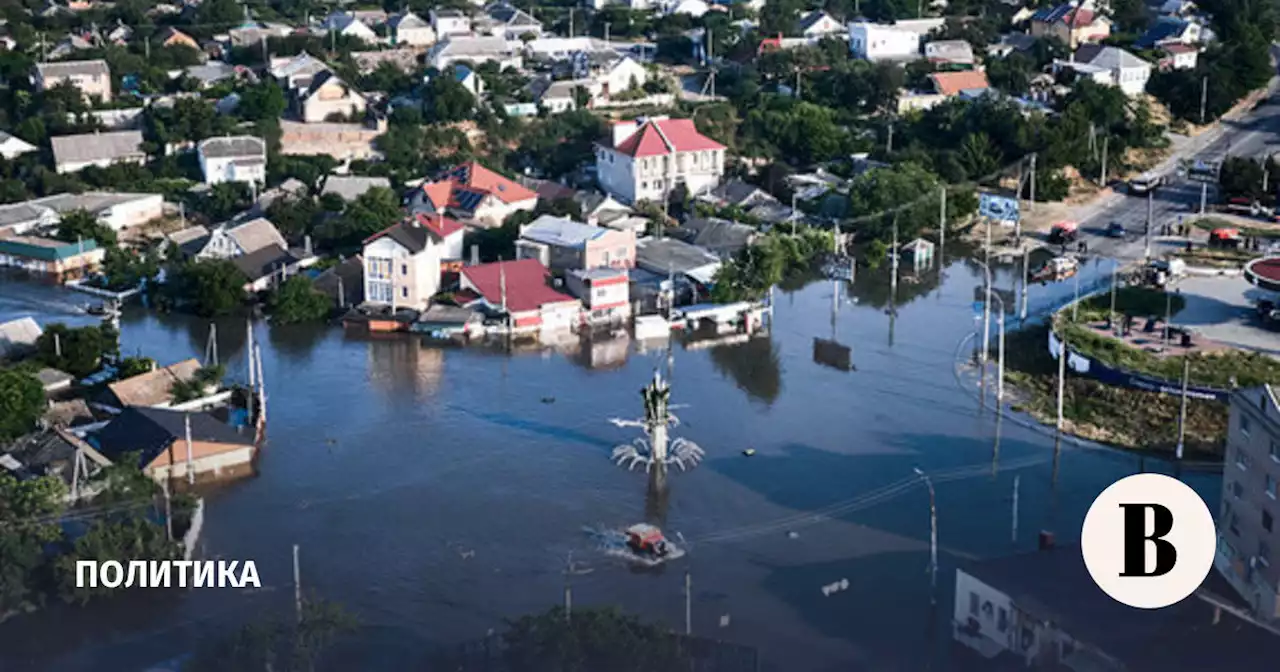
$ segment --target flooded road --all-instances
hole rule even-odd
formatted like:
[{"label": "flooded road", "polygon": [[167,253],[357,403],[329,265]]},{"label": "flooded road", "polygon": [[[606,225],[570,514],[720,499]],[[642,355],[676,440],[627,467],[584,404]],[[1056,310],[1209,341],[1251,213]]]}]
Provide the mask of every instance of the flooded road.
[{"label": "flooded road", "polygon": [[[940,284],[937,270],[902,280],[894,300],[884,278],[864,271],[832,320],[832,282],[822,281],[778,293],[772,335],[738,345],[674,349],[672,402],[683,422],[674,434],[696,442],[708,453],[703,465],[669,474],[666,493],[652,492],[646,475],[612,465],[609,450],[640,435],[607,420],[642,416],[640,391],[667,354],[619,341],[563,352],[505,354],[482,349],[435,349],[414,340],[354,338],[335,328],[273,328],[258,324],[269,399],[269,442],[261,455],[260,475],[209,494],[202,557],[256,561],[263,590],[198,590],[130,595],[85,608],[58,607],[0,625],[0,670],[135,670],[182,653],[211,636],[268,613],[289,614],[293,598],[291,546],[300,544],[303,589],[344,604],[360,618],[363,669],[405,669],[420,664],[430,649],[478,639],[510,618],[545,610],[563,600],[567,561],[595,570],[571,577],[574,606],[610,605],[681,628],[684,622],[683,573],[691,573],[693,633],[758,647],[767,670],[946,669],[955,563],[1034,548],[1041,529],[1073,542],[1088,506],[1100,491],[1122,475],[1168,468],[1133,456],[1078,448],[984,412],[953,375],[958,344],[977,327],[973,302],[982,272],[973,264],[954,263]],[[600,552],[583,527],[623,527],[647,518],[687,540],[688,554],[661,572],[636,573]],[[135,308],[122,319],[122,350],[170,362],[203,355],[209,323],[187,317],[154,315]],[[41,322],[94,320],[74,313],[84,297],[6,280],[0,287],[0,321],[31,313]],[[912,473],[917,467],[932,475],[937,487],[941,554],[936,611],[928,599],[928,494]],[[229,319],[218,324],[219,352],[232,377],[244,377],[245,322]],[[813,360],[815,336],[852,347],[852,372],[821,365]],[[1033,315],[1071,295],[1071,281],[1030,290]],[[1185,477],[1209,502],[1217,501],[1219,475]],[[1084,268],[1082,288],[1110,274],[1110,261]],[[1014,475],[1020,476],[1019,525],[1014,539],[1011,504]],[[1012,291],[1021,269],[998,269],[996,286]],[[844,579],[849,588],[826,596],[821,587]]]}]

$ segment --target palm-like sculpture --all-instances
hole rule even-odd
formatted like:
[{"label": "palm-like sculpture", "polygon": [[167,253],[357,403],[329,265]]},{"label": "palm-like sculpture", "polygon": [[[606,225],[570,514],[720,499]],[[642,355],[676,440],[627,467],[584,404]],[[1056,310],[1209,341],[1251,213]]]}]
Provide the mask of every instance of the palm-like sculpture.
[{"label": "palm-like sculpture", "polygon": [[704,456],[704,451],[693,442],[682,438],[669,439],[668,430],[679,425],[679,419],[670,412],[670,386],[656,370],[652,382],[641,391],[644,404],[645,416],[643,420],[632,420],[610,419],[617,427],[641,427],[648,438],[635,438],[632,443],[619,445],[612,452],[612,459],[620,465],[626,465],[630,471],[638,464],[644,464],[647,472],[656,466],[661,469],[672,463],[683,471],[698,464]]}]

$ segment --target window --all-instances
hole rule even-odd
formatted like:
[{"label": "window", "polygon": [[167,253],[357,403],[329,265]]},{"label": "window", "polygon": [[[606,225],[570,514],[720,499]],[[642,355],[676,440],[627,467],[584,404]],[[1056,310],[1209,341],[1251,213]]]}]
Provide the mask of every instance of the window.
[{"label": "window", "polygon": [[1264,493],[1269,497],[1275,500],[1277,496],[1276,487],[1276,480],[1268,474],[1269,475],[1265,475],[1264,488]]},{"label": "window", "polygon": [[408,288],[406,287],[402,287],[401,290],[402,298],[407,298],[408,296]]},{"label": "window", "polygon": [[390,259],[372,258],[369,261],[369,278],[375,280],[386,280],[391,278],[391,263]]},{"label": "window", "polygon": [[1269,532],[1273,530],[1273,518],[1271,514],[1267,510],[1263,510],[1262,515],[1262,525],[1265,530]]},{"label": "window", "polygon": [[1008,611],[1003,607],[1001,607],[998,612],[998,622],[997,627],[1000,632],[1006,632],[1008,627]]},{"label": "window", "polygon": [[1224,502],[1223,510],[1221,516],[1220,521],[1224,522],[1229,521],[1232,513],[1232,507],[1230,502]]},{"label": "window", "polygon": [[407,264],[402,264],[401,269],[402,267],[402,275],[407,275],[408,273],[408,268]]},{"label": "window", "polygon": [[974,592],[970,592],[969,598],[969,610],[971,615],[978,615],[979,611],[979,596]]},{"label": "window", "polygon": [[648,182],[642,182],[641,184],[641,188],[647,190],[648,188]]},{"label": "window", "polygon": [[1280,444],[1275,441],[1271,441],[1269,451],[1270,456],[1273,461],[1280,462]]},{"label": "window", "polygon": [[1250,431],[1250,421],[1247,415],[1241,414],[1240,416],[1239,427],[1242,434],[1248,435]]},{"label": "window", "polygon": [[1242,450],[1236,450],[1236,465],[1239,469],[1248,471],[1250,465],[1250,457]]}]

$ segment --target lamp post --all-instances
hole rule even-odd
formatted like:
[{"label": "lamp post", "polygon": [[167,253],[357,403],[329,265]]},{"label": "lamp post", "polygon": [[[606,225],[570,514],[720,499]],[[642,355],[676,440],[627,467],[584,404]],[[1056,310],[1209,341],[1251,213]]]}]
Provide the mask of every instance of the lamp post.
[{"label": "lamp post", "polygon": [[931,603],[936,604],[937,568],[937,531],[936,494],[931,479],[918,467],[913,470],[925,483],[929,493],[930,503],[930,559],[929,568],[931,583]]},{"label": "lamp post", "polygon": [[[988,306],[984,306],[984,318],[989,319],[989,303],[993,298],[999,305],[998,330],[998,348],[997,357],[998,361],[997,382],[997,402],[1003,402],[1003,384],[1005,364],[1005,326],[1006,306],[1003,302],[1003,298],[998,293],[994,293],[991,288],[991,273],[989,267],[985,262],[976,261],[983,269],[985,278],[987,282],[986,294]],[[982,376],[985,381],[985,373],[987,345],[984,340],[983,353],[984,351]],[[988,336],[984,328],[984,339]]]}]

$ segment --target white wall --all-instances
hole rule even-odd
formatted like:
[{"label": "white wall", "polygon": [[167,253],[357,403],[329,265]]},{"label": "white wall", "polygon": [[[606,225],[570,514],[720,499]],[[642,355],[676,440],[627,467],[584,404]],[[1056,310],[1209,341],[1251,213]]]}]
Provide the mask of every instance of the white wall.
[{"label": "white wall", "polygon": [[[192,472],[197,475],[213,473],[217,473],[224,469],[240,467],[251,463],[255,449],[251,446],[244,446],[237,449],[192,459]],[[185,478],[187,474],[187,464],[185,460],[185,448],[179,447],[175,452],[175,463],[171,465],[159,466],[150,470],[150,476],[158,482],[166,481],[171,478]]]},{"label": "white wall", "polygon": [[227,182],[251,182],[264,183],[266,179],[266,171],[265,156],[262,163],[257,165],[237,165],[233,158],[217,158],[207,159],[201,154],[201,165],[206,184],[211,185]]},{"label": "white wall", "polygon": [[124,203],[117,204],[99,214],[99,221],[117,231],[133,226],[143,224],[163,216],[164,203],[162,194],[149,194]]},{"label": "white wall", "polygon": [[893,27],[863,22],[850,23],[849,32],[851,54],[856,58],[872,60],[891,58],[903,58],[920,55],[920,34]]},{"label": "white wall", "polygon": [[[1008,596],[962,571],[957,569],[954,614],[954,622],[962,628],[971,618],[980,624],[980,638],[987,641],[970,643],[972,647],[988,656],[994,651],[1017,651],[1017,625],[1012,602]],[[1002,610],[1004,615],[1004,629],[1000,630]],[[977,613],[972,612],[976,596]]]}]

